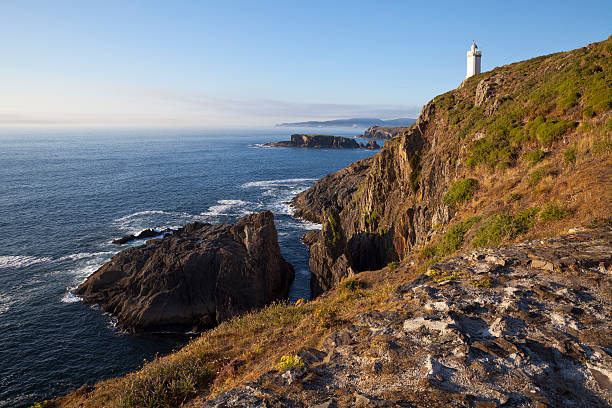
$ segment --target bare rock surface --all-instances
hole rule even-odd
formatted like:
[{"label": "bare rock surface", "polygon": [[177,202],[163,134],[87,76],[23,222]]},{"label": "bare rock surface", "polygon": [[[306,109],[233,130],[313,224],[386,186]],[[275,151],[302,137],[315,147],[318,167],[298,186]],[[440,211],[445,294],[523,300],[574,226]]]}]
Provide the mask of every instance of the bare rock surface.
[{"label": "bare rock surface", "polygon": [[243,217],[235,224],[217,224],[191,223],[179,229],[169,236],[148,241],[143,245],[121,251],[95,272],[75,292],[86,303],[100,304],[103,310],[117,317],[119,328],[134,331],[169,330],[178,331],[197,330],[213,326],[236,315],[266,304],[274,300],[286,297],[294,276],[293,267],[282,258],[278,244],[273,214],[268,211]]},{"label": "bare rock surface", "polygon": [[336,331],[323,340],[320,349],[304,349],[299,352],[305,366],[282,372],[270,371],[254,381],[225,392],[205,403],[204,407],[560,407],[610,407],[612,399],[612,227],[572,233],[558,238],[472,252],[439,263],[411,282],[397,287],[386,309],[370,311],[359,316],[354,324]]}]

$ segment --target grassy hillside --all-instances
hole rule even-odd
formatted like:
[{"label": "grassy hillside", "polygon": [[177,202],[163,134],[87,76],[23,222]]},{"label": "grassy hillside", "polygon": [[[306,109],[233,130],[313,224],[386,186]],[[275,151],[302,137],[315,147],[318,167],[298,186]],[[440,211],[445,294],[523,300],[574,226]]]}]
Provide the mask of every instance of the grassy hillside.
[{"label": "grassy hillside", "polygon": [[149,363],[135,373],[87,387],[42,406],[129,407],[196,406],[209,396],[275,369],[284,355],[283,364],[300,364],[293,356],[303,346],[317,347],[326,334],[351,323],[357,315],[369,310],[386,308],[390,290],[399,283],[408,281],[431,264],[464,249],[497,245],[523,238],[553,236],[574,226],[608,223],[612,208],[612,38],[571,52],[548,55],[509,65],[469,78],[457,89],[436,97],[424,109],[418,122],[406,132],[388,142],[379,154],[356,165],[350,177],[359,185],[331,209],[313,205],[312,218],[325,224],[324,231],[331,231],[331,236],[319,244],[336,247],[353,235],[363,233],[390,243],[380,270],[363,273],[337,282],[337,288],[310,302],[295,304],[276,304],[225,323],[201,336],[177,352]]}]

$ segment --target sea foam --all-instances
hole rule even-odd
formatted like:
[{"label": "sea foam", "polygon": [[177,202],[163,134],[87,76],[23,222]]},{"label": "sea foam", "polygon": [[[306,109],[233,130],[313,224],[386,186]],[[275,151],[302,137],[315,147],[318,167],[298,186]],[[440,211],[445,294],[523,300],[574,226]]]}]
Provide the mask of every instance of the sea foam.
[{"label": "sea foam", "polygon": [[30,266],[41,263],[53,261],[53,259],[49,257],[39,257],[20,255],[13,256],[9,255],[10,256],[0,256],[0,269],[7,268],[21,268]]}]

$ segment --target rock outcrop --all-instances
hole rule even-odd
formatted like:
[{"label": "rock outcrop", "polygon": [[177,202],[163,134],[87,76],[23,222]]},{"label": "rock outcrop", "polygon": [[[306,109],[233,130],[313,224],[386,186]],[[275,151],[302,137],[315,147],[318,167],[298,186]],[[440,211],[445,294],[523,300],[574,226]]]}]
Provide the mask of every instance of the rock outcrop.
[{"label": "rock outcrop", "polygon": [[294,276],[293,267],[282,258],[277,241],[277,234],[272,213],[268,211],[243,217],[235,225],[194,223],[188,224],[167,237],[148,241],[143,245],[121,251],[95,272],[77,289],[76,294],[86,303],[100,304],[103,310],[117,317],[119,328],[132,331],[188,330],[208,328],[232,317],[286,296]]},{"label": "rock outcrop", "polygon": [[273,147],[288,147],[311,148],[332,148],[336,149],[355,148],[360,148],[359,144],[354,139],[330,135],[319,135],[297,134],[293,134],[290,141],[272,142],[264,144],[264,146]]},{"label": "rock outcrop", "polygon": [[361,137],[369,139],[387,140],[392,138],[409,129],[409,127],[394,127],[376,126],[372,126],[367,129]]},{"label": "rock outcrop", "polygon": [[[460,222],[474,215],[481,217],[473,228],[477,230],[493,217],[503,217],[552,205],[568,207],[553,217],[536,217],[517,231],[523,235],[535,221],[554,222],[560,218],[575,225],[588,222],[590,217],[606,217],[612,207],[609,190],[601,176],[612,171],[610,162],[588,147],[582,147],[580,164],[570,166],[572,150],[588,145],[590,138],[597,138],[602,146],[609,146],[612,100],[597,97],[606,93],[608,85],[603,78],[612,76],[612,39],[566,53],[558,53],[506,66],[469,78],[458,88],[436,97],[424,107],[416,123],[387,141],[379,153],[323,178],[294,198],[295,215],[323,225],[322,231],[309,234],[312,295],[317,295],[337,284],[341,278],[365,270],[375,270],[406,258],[416,248],[422,248],[453,228]],[[463,179],[472,179],[478,186],[477,191],[466,193],[457,204],[444,198],[451,188]],[[546,152],[536,169],[524,158],[532,152]],[[589,90],[570,92],[555,85],[568,82]],[[464,243],[462,234],[456,245],[446,252],[454,252]],[[500,233],[501,238],[514,234],[508,230]],[[600,152],[609,157],[609,147]]]},{"label": "rock outcrop", "polygon": [[123,245],[134,240],[144,239],[148,238],[152,238],[168,234],[173,231],[170,229],[159,230],[151,229],[146,229],[137,234],[132,234],[113,240],[112,243],[118,245]]},{"label": "rock outcrop", "polygon": [[205,403],[204,407],[247,407],[268,406],[303,407],[609,407],[612,402],[612,325],[609,318],[612,312],[612,228],[576,232],[557,238],[467,253],[432,266],[427,273],[394,289],[390,303],[380,310],[369,311],[358,316],[356,323],[333,332],[323,340],[320,349],[305,348],[298,352],[304,366],[282,371],[271,371],[252,381],[227,391]]}]

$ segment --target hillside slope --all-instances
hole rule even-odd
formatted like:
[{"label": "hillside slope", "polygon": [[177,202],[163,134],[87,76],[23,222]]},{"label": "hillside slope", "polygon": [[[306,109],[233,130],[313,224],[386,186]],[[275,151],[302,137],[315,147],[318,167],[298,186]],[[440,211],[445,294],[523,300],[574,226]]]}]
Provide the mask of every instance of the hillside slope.
[{"label": "hillside slope", "polygon": [[311,252],[312,292],[317,295],[337,284],[341,278],[357,272],[382,268],[390,262],[403,260],[415,248],[425,248],[424,257],[435,260],[466,246],[489,246],[512,240],[519,236],[543,236],[610,214],[612,190],[611,138],[612,130],[612,42],[611,38],[574,51],[549,55],[501,67],[468,79],[458,88],[435,98],[424,107],[415,125],[401,135],[386,142],[380,153],[321,179],[312,188],[295,197],[296,215],[323,224],[323,230],[307,237]]},{"label": "hillside slope", "polygon": [[353,406],[604,407],[612,404],[612,330],[609,317],[612,312],[612,229],[610,215],[612,208],[612,42],[612,38],[587,47],[508,65],[470,78],[457,89],[437,97],[425,106],[415,126],[387,143],[380,153],[323,178],[293,201],[300,216],[323,224],[323,229],[306,235],[311,251],[312,289],[315,299],[293,305],[280,303],[229,321],[205,333],[179,351],[149,363],[135,373],[82,388],[47,405],[63,407],[256,406],[292,406],[345,407]]}]

